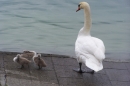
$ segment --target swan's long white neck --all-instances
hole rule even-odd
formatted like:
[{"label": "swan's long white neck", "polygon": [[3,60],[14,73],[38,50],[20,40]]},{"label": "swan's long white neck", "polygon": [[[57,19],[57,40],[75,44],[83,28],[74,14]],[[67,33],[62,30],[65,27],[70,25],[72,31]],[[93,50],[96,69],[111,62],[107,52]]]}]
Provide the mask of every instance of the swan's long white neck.
[{"label": "swan's long white neck", "polygon": [[91,21],[90,8],[88,4],[84,9],[84,26],[81,32],[83,35],[90,35],[91,23]]}]

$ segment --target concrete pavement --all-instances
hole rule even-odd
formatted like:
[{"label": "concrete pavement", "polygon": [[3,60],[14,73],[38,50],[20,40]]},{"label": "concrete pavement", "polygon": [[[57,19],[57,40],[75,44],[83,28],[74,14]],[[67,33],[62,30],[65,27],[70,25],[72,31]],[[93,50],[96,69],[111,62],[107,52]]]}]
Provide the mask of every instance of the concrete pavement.
[{"label": "concrete pavement", "polygon": [[[14,55],[15,57],[17,53],[13,52],[0,52],[0,86],[130,86],[130,62],[109,62],[105,61],[103,62],[104,68],[102,71],[98,72],[93,75],[86,73],[80,74],[72,70],[74,68],[78,68],[78,64],[76,60],[67,56],[60,55],[42,54],[42,58],[44,59],[47,64],[47,67],[43,68],[41,69],[43,70],[37,70],[38,67],[32,63],[28,66],[30,67],[27,66],[23,69],[18,69],[16,68],[20,66],[19,65],[13,62]],[[83,64],[83,68],[88,70],[90,69],[86,68]]]}]

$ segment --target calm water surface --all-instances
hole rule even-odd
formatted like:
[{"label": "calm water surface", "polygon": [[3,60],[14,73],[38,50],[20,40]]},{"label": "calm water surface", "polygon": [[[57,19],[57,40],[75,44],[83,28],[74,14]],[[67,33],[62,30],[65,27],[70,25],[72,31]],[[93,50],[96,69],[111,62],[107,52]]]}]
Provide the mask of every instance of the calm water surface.
[{"label": "calm water surface", "polygon": [[[76,12],[77,6],[80,1],[81,0],[0,0],[0,51],[16,51],[20,52],[24,50],[34,50],[38,52],[45,53],[52,53],[57,54],[70,55],[74,56],[74,44],[77,37],[78,32],[83,25],[84,21],[83,10]],[[106,57],[112,59],[130,59],[130,26],[130,1],[128,0],[95,0],[87,0],[87,1],[90,5],[91,9],[92,25],[91,31],[91,35],[99,38],[103,40],[106,47]]]}]

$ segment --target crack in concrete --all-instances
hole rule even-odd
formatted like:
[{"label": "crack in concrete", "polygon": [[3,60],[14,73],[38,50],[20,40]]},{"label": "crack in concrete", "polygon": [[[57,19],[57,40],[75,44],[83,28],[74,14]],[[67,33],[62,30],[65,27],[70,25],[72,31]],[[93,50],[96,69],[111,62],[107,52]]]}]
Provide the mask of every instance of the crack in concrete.
[{"label": "crack in concrete", "polygon": [[1,79],[1,86],[8,86],[6,84],[7,82],[6,77],[7,77],[5,69],[4,60],[4,56],[6,55],[2,54],[2,67],[3,73]]}]

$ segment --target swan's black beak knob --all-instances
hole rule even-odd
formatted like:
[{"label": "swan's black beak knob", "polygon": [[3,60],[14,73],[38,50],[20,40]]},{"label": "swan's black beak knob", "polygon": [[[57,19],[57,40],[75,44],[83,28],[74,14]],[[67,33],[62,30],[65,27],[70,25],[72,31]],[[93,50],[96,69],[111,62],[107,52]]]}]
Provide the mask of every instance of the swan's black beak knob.
[{"label": "swan's black beak knob", "polygon": [[80,10],[80,5],[79,3],[78,8],[76,11],[76,12]]}]

